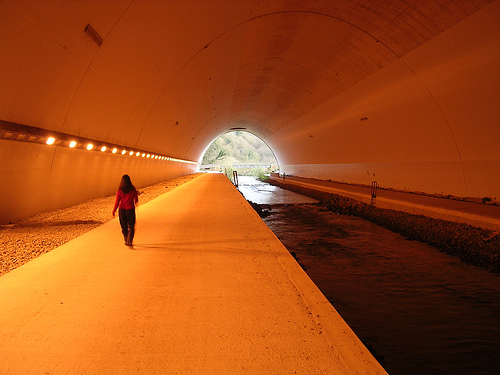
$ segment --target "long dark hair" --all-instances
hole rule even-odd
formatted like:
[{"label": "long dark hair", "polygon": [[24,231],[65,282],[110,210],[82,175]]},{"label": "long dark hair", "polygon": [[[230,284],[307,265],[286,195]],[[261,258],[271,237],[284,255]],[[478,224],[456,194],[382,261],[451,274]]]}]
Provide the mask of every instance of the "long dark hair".
[{"label": "long dark hair", "polygon": [[123,175],[120,182],[119,189],[120,189],[124,192],[123,193],[127,194],[131,191],[135,190],[135,188],[131,182],[131,180],[129,176],[127,175]]}]

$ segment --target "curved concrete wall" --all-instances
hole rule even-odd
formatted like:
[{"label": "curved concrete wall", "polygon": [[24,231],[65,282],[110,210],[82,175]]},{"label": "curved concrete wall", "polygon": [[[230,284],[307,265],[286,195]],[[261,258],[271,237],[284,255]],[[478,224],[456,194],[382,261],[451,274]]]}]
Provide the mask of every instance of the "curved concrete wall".
[{"label": "curved concrete wall", "polygon": [[369,184],[374,180],[384,187],[420,192],[466,196],[500,198],[500,85],[499,56],[500,52],[499,23],[500,15],[498,1],[494,7],[484,9],[386,67],[269,137],[269,144],[277,151],[283,173],[305,177],[354,183]]},{"label": "curved concrete wall", "polygon": [[2,179],[0,186],[1,205],[0,216],[0,224],[14,223],[20,219],[39,213],[62,208],[94,198],[111,195],[116,192],[122,175],[129,174],[134,185],[138,188],[150,185],[163,180],[194,172],[196,165],[139,158],[134,156],[128,156],[51,146],[40,144],[0,140],[0,175]]},{"label": "curved concrete wall", "polygon": [[[336,1],[228,0],[209,1],[179,0],[160,2],[145,0],[128,1],[4,0],[0,4],[0,120],[194,161],[198,161],[211,141],[233,128],[244,128],[262,138],[275,152],[283,172],[300,176],[368,184],[375,180],[384,187],[453,195],[500,198],[499,74],[500,0],[433,0],[409,3],[402,0],[386,2],[340,0]],[[5,222],[114,192],[120,174],[129,173],[138,187],[194,171],[193,165],[124,159],[110,155],[0,139],[0,221]],[[95,42],[85,31],[89,23],[100,36],[103,44]]]}]

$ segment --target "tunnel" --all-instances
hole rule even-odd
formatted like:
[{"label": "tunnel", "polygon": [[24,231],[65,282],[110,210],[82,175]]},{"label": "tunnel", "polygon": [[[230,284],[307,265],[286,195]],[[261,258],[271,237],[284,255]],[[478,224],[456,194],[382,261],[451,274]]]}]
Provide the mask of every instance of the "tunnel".
[{"label": "tunnel", "polygon": [[[63,208],[76,211],[72,220],[45,223],[52,231],[90,221],[78,216],[76,205],[97,198],[114,198],[121,176],[128,173],[138,188],[157,187],[158,197],[137,207],[138,227],[135,243],[124,246],[117,218],[91,222],[97,226],[42,255],[32,251],[0,278],[1,368],[7,373],[252,373],[386,373],[382,357],[337,310],[342,301],[332,302],[307,274],[303,262],[265,222],[226,177],[218,173],[198,173],[203,154],[216,138],[233,131],[250,132],[270,147],[280,168],[270,179],[314,196],[335,194],[348,215],[333,215],[333,207],[324,216],[355,221],[350,212],[363,207],[381,219],[415,215],[442,238],[452,228],[472,242],[477,238],[498,239],[500,182],[499,73],[500,0],[209,0],[0,0],[0,228],[6,238],[24,219]],[[430,286],[433,315],[448,316],[439,309],[444,289],[466,305],[478,304],[483,315],[463,311],[452,304],[446,307],[480,324],[469,327],[459,315],[457,333],[450,323],[454,354],[466,357],[460,346],[464,341],[479,348],[471,363],[499,368],[493,351],[483,350],[482,343],[498,341],[498,317],[487,315],[499,305],[498,276],[476,268],[454,273],[458,267],[477,267],[477,263],[447,258],[438,263],[433,260],[446,255],[427,247],[404,259],[399,241],[418,243],[419,239],[386,227],[395,242],[393,256],[383,242],[367,235],[367,253],[349,259],[366,262],[368,271],[382,284],[395,285],[395,311],[406,297],[420,288],[404,289],[404,275],[416,282],[426,278],[428,269],[445,274]],[[473,237],[477,227],[450,226],[456,212],[449,207],[409,202],[413,200],[475,205],[476,211],[459,212],[460,225],[479,223],[490,230]],[[409,310],[399,314],[412,320],[399,326],[439,331],[426,310],[417,323],[412,312],[426,305],[408,301]],[[357,262],[352,272],[333,270],[339,281],[355,279],[341,292],[357,296],[354,286],[363,276]],[[384,294],[369,282],[359,283],[375,302],[360,301],[360,306],[384,306]],[[374,271],[372,243],[378,241],[387,272]],[[378,326],[397,333],[391,311],[381,314]],[[489,332],[491,339],[460,339],[467,330]],[[46,246],[36,224],[23,229]],[[478,207],[496,210],[494,215],[480,215]],[[410,333],[402,340],[411,344],[419,340]],[[423,346],[433,351],[432,340],[425,336]],[[459,288],[471,286],[471,294],[459,294]],[[447,219],[445,229],[434,225],[439,219]],[[498,245],[492,257],[498,267]],[[327,261],[341,268],[344,261]]]},{"label": "tunnel", "polygon": [[2,58],[0,74],[0,223],[15,222],[36,213],[66,207],[88,199],[114,193],[121,174],[129,173],[140,186],[195,172],[207,146],[220,135],[235,129],[249,131],[264,140],[277,156],[281,173],[291,176],[369,185],[375,180],[380,187],[415,192],[496,200],[500,192],[499,73],[499,28],[500,2],[487,0],[369,1],[194,1],[109,0],[103,1],[4,1],[0,3],[0,47]]}]

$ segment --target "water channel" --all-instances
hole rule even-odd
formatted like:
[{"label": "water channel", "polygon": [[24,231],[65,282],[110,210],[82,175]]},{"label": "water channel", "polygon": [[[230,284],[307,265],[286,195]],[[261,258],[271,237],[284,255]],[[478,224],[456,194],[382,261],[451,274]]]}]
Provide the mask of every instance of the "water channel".
[{"label": "water channel", "polygon": [[255,203],[271,205],[270,214],[264,220],[290,252],[296,253],[297,259],[315,283],[340,314],[391,375],[432,374],[500,374],[500,276],[466,264],[423,243],[408,240],[400,235],[359,218],[335,214],[323,210],[308,198],[261,182],[249,177],[240,176],[239,189],[246,199]]}]

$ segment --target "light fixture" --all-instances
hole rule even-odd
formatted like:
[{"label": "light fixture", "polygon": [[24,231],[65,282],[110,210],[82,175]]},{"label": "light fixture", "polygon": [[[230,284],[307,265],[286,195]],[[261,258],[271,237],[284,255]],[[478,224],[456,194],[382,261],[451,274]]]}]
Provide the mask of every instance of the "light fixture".
[{"label": "light fixture", "polygon": [[[4,125],[5,121],[1,121],[0,134],[0,139],[44,143],[48,145],[61,146],[72,148],[80,147],[89,150],[94,150],[94,141],[102,146],[95,148],[103,152],[109,151],[107,146],[103,146],[101,141],[87,139],[85,140],[81,138],[77,140],[71,134],[56,133],[44,129],[32,127],[20,124],[11,124],[16,126],[16,131],[8,130]],[[187,160],[177,159],[146,152],[146,151],[119,149],[119,146],[114,146],[109,149],[113,154],[120,153],[123,155],[127,154],[150,159],[163,160],[175,162],[199,164]],[[89,27],[88,31],[92,28]]]},{"label": "light fixture", "polygon": [[[72,148],[81,148],[89,150],[99,150],[102,152],[110,151],[114,154],[120,153],[124,155],[128,154],[143,158],[174,162],[198,164],[198,163],[186,160],[169,157],[137,150],[127,150],[123,148],[118,148],[124,146],[114,146],[110,147],[102,145],[101,141],[89,139],[77,138],[71,134],[56,133],[43,129],[31,127],[19,124],[12,124],[16,126],[16,131],[8,130],[4,125],[2,120],[0,126],[0,139],[20,141],[19,140],[31,142],[44,143],[48,145],[61,146]],[[94,148],[94,141],[99,145]]]},{"label": "light fixture", "polygon": [[102,46],[103,40],[101,36],[96,32],[90,24],[88,24],[85,29],[85,33],[100,47]]}]

